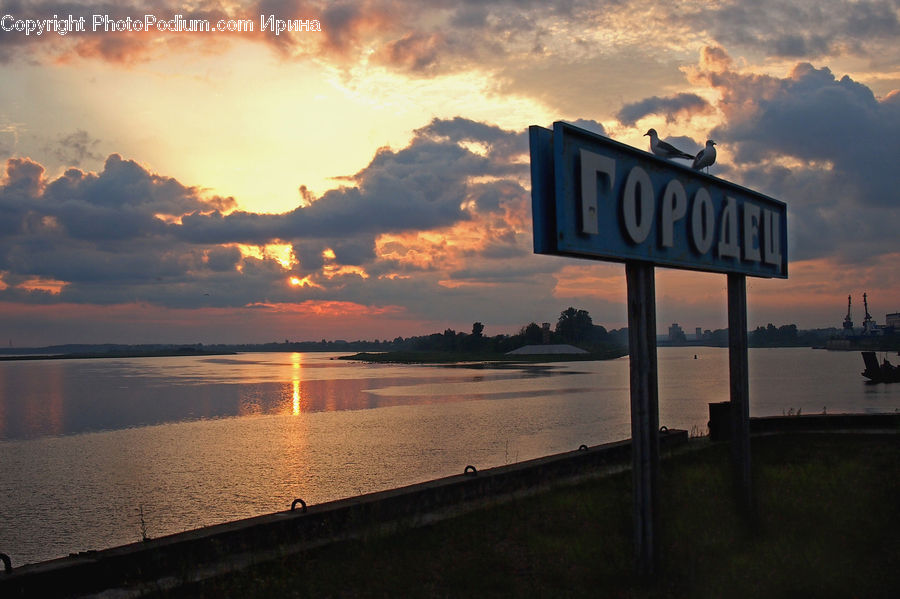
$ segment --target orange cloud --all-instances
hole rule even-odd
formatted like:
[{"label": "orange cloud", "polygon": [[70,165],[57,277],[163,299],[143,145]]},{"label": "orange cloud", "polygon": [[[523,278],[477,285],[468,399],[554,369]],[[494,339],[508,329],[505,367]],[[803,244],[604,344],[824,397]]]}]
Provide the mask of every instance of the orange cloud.
[{"label": "orange cloud", "polygon": [[84,343],[261,343],[288,338],[296,341],[343,338],[350,340],[382,338],[428,333],[440,327],[440,322],[426,322],[408,317],[404,309],[397,306],[367,306],[352,302],[309,301],[299,304],[262,304],[238,308],[213,308],[191,309],[166,308],[144,303],[126,303],[109,305],[77,304],[34,305],[0,301],[0,327],[4,332],[3,342],[18,347],[37,347],[59,343],[61,339]]},{"label": "orange cloud", "polygon": [[403,314],[406,310],[399,306],[368,306],[354,302],[346,301],[322,300],[308,300],[298,303],[266,303],[262,302],[250,304],[248,308],[264,310],[270,312],[303,316],[333,318],[360,317],[395,315]]},{"label": "orange cloud", "polygon": [[559,269],[554,276],[556,282],[553,292],[554,297],[565,299],[590,297],[604,300],[614,303],[624,303],[627,294],[624,267],[620,265],[590,261],[574,261]]},{"label": "orange cloud", "polygon": [[25,290],[31,292],[37,291],[49,293],[55,295],[59,295],[68,282],[52,279],[36,277],[27,280],[18,285],[17,287]]},{"label": "orange cloud", "polygon": [[702,71],[717,73],[722,73],[730,69],[732,63],[732,59],[722,47],[718,46],[706,46],[701,49],[699,65]]}]

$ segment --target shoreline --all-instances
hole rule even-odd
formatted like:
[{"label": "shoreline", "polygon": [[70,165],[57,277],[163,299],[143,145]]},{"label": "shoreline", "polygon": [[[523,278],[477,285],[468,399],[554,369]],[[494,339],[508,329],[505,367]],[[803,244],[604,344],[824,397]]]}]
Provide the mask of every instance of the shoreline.
[{"label": "shoreline", "polygon": [[462,367],[480,367],[559,362],[614,360],[628,355],[628,351],[620,350],[610,350],[605,352],[596,352],[584,354],[520,354],[516,355],[443,352],[384,352],[380,353],[366,352],[360,352],[356,354],[337,357],[341,360],[356,361],[371,363],[454,365]]},{"label": "shoreline", "polygon": [[0,356],[0,361],[19,361],[54,360],[125,358],[156,357],[214,356],[231,355],[237,355],[238,352],[228,351],[201,351],[188,348],[180,350],[140,351],[72,353],[66,354],[36,354],[5,356]]}]

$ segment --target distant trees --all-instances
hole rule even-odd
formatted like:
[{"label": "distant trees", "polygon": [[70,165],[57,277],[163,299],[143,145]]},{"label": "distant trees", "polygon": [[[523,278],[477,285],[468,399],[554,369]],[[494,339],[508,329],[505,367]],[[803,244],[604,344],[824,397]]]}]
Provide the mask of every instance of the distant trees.
[{"label": "distant trees", "polygon": [[589,349],[618,344],[608,333],[604,326],[594,325],[589,314],[586,310],[569,307],[561,313],[556,325],[556,337],[559,342],[565,343]]},{"label": "distant trees", "polygon": [[[595,325],[586,310],[569,307],[561,312],[553,330],[546,330],[539,324],[531,322],[512,335],[502,334],[486,337],[484,324],[478,321],[472,324],[471,333],[458,332],[448,327],[441,333],[405,338],[399,335],[391,340],[361,341],[327,340],[298,342],[287,339],[263,344],[195,345],[209,351],[415,351],[480,354],[484,355],[505,353],[526,345],[553,344],[567,343],[600,354],[621,355],[620,351],[628,351],[628,328],[607,331],[603,326]],[[772,323],[749,332],[748,339],[750,347],[772,347],[813,346],[824,343],[831,337],[840,333],[838,329],[799,330],[795,324],[776,327]],[[728,329],[717,329],[712,331],[705,331],[699,340],[688,340],[688,344],[728,347]],[[105,346],[86,346],[92,349]]]},{"label": "distant trees", "polygon": [[522,345],[534,345],[543,343],[544,329],[536,323],[532,322],[521,329],[518,335],[522,342]]},{"label": "distant trees", "polygon": [[755,347],[777,347],[805,345],[807,340],[801,339],[797,326],[794,324],[784,325],[776,328],[772,323],[768,323],[765,328],[759,326],[749,334],[748,341],[749,345]]},{"label": "distant trees", "polygon": [[458,332],[449,328],[443,332],[404,340],[398,347],[395,339],[394,347],[388,349],[436,352],[459,352],[477,354],[493,354],[504,353],[526,345],[538,345],[546,342],[555,343],[566,343],[592,351],[604,351],[623,347],[618,339],[609,334],[604,327],[593,324],[591,317],[586,310],[570,307],[560,313],[554,330],[546,331],[539,324],[532,322],[522,328],[514,335],[485,336],[485,325],[479,321],[474,322],[470,333]]},{"label": "distant trees", "polygon": [[577,310],[572,306],[561,312],[556,325],[555,332],[562,341],[574,345],[588,341],[592,333],[593,323],[591,318],[586,310],[579,309]]}]

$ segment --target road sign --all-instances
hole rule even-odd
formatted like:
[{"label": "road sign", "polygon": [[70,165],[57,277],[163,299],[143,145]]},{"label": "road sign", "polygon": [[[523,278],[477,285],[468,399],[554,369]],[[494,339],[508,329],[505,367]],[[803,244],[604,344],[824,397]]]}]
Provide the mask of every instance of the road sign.
[{"label": "road sign", "polygon": [[749,514],[753,509],[750,468],[748,359],[747,355],[746,276],[787,278],[786,204],[761,194],[559,121],[550,130],[536,126],[529,127],[535,252],[626,263],[633,468],[635,557],[638,571],[652,576],[657,563],[656,516],[658,465],[658,404],[654,267],[660,266],[725,273],[728,280],[729,358],[732,449],[738,487]]},{"label": "road sign", "polygon": [[787,278],[787,224],[785,204],[764,195],[562,122],[555,122],[552,131],[535,125],[530,128],[534,238],[535,252],[622,262],[637,260],[661,266],[762,277]]}]

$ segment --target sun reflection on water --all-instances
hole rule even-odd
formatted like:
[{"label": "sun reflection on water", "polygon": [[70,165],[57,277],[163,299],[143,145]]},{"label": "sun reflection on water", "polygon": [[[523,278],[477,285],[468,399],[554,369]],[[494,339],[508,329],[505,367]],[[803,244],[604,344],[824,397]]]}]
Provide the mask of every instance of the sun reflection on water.
[{"label": "sun reflection on water", "polygon": [[292,414],[296,416],[300,414],[301,402],[300,384],[302,364],[302,354],[294,352],[291,357],[292,369],[292,385],[293,389],[292,398]]}]

